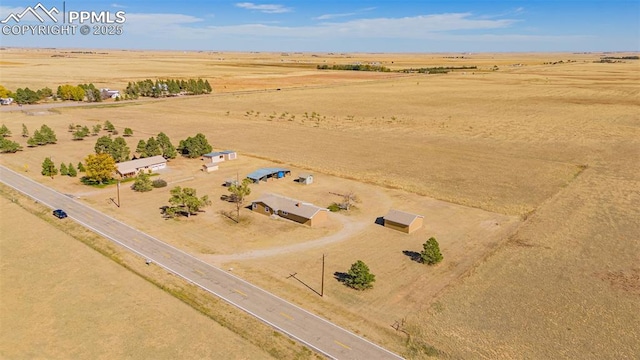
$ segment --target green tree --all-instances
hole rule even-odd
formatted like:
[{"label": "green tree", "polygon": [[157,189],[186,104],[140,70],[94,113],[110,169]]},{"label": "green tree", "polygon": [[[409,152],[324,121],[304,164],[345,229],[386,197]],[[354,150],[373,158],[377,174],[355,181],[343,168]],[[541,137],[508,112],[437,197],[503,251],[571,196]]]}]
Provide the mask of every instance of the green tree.
[{"label": "green tree", "polygon": [[68,176],[72,177],[76,177],[77,176],[77,172],[76,169],[71,162],[68,165],[67,169],[68,171]]},{"label": "green tree", "polygon": [[124,136],[127,137],[128,137],[133,135],[133,131],[132,129],[127,127],[127,128],[124,129]]},{"label": "green tree", "polygon": [[28,138],[29,137],[29,133],[27,128],[25,124],[23,122],[22,127],[22,137]]},{"label": "green tree", "polygon": [[109,152],[116,162],[128,161],[130,157],[130,150],[126,143],[125,139],[122,137],[118,137],[113,140],[109,149]]},{"label": "green tree", "polygon": [[17,142],[9,140],[10,139],[0,138],[0,153],[14,153],[20,150],[22,150],[22,148]]},{"label": "green tree", "polygon": [[11,132],[4,123],[0,128],[0,136],[3,137],[10,137],[12,133]]},{"label": "green tree", "polygon": [[212,151],[212,147],[208,142],[206,138],[202,133],[198,133],[195,137],[189,137],[185,140],[181,140],[178,149],[180,150],[181,154],[189,158],[195,158],[203,155]]},{"label": "green tree", "polygon": [[113,140],[108,136],[103,136],[99,138],[98,138],[94,147],[95,153],[98,154],[109,153],[112,146]]},{"label": "green tree", "polygon": [[196,190],[192,188],[182,188],[178,186],[170,190],[171,197],[168,202],[172,205],[165,210],[166,216],[173,217],[177,215],[184,215],[188,217],[200,211],[203,207],[211,205],[211,202],[206,195],[200,198],[197,197]]},{"label": "green tree", "polygon": [[115,130],[115,126],[108,120],[106,120],[103,127],[104,127],[105,130],[109,132],[113,132]]},{"label": "green tree", "polygon": [[85,127],[79,128],[73,133],[73,140],[82,140],[89,135],[89,131],[88,127],[84,126]]},{"label": "green tree", "polygon": [[423,251],[420,253],[422,262],[429,265],[433,265],[438,263],[442,261],[443,257],[440,251],[439,245],[437,241],[434,237],[429,238],[423,245]]},{"label": "green tree", "polygon": [[373,287],[372,283],[375,282],[375,275],[371,273],[369,267],[365,263],[359,260],[353,264],[348,272],[348,276],[345,280],[345,284],[350,287],[359,290],[363,290]]},{"label": "green tree", "polygon": [[157,135],[157,141],[160,148],[162,152],[162,156],[167,159],[172,159],[176,157],[177,153],[176,149],[172,144],[169,138],[165,133],[161,132]]},{"label": "green tree", "polygon": [[138,154],[138,158],[144,158],[148,157],[146,153],[146,143],[145,141],[141,139],[138,143],[136,149],[136,153]]},{"label": "green tree", "polygon": [[244,203],[245,197],[251,194],[251,189],[249,185],[253,183],[249,178],[245,178],[241,183],[236,183],[231,185],[227,190],[232,193],[232,200],[236,205],[236,211],[237,215],[236,222],[240,222],[240,209]]},{"label": "green tree", "polygon": [[49,127],[48,126],[43,124],[41,127],[39,132],[42,140],[44,142],[43,145],[46,144],[54,144],[57,142],[57,138],[54,131]]},{"label": "green tree", "polygon": [[[27,142],[28,147],[34,147],[38,146],[38,142],[36,141],[34,137],[30,137],[27,141]],[[36,131],[37,133],[37,130]]]},{"label": "green tree", "polygon": [[84,172],[86,171],[84,166],[82,162],[78,162],[77,166],[78,172]]},{"label": "green tree", "polygon": [[68,169],[65,163],[61,163],[60,168],[60,175],[63,176],[67,176],[68,174]]},{"label": "green tree", "polygon": [[139,192],[144,192],[151,191],[153,188],[151,179],[149,174],[144,172],[140,172],[136,178],[136,179],[132,187],[133,190]]},{"label": "green tree", "polygon": [[159,145],[159,144],[154,137],[150,137],[146,142],[145,153],[147,157],[157,156],[158,155],[162,155],[162,151]]},{"label": "green tree", "polygon": [[101,124],[97,124],[92,127],[92,136],[97,136],[101,129],[102,129],[102,125]]},{"label": "green tree", "polygon": [[116,170],[115,161],[111,155],[107,153],[102,153],[100,154],[90,154],[85,158],[86,168],[86,172],[85,179],[96,184],[105,183],[112,179],[115,171]]},{"label": "green tree", "polygon": [[37,93],[27,87],[23,89],[19,88],[16,90],[15,97],[15,101],[19,104],[34,104],[40,99]]},{"label": "green tree", "polygon": [[41,174],[44,176],[51,176],[52,179],[56,174],[57,176],[58,171],[55,165],[51,159],[52,158],[46,157],[42,164],[42,169]]}]

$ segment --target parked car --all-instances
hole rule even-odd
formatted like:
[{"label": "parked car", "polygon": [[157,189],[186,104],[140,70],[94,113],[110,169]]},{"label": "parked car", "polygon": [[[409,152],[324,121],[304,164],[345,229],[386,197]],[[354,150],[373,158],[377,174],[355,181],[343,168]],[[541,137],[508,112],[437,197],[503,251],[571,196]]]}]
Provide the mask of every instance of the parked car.
[{"label": "parked car", "polygon": [[57,217],[58,218],[62,219],[67,217],[68,216],[67,214],[64,210],[60,209],[57,209],[53,211],[53,215]]}]

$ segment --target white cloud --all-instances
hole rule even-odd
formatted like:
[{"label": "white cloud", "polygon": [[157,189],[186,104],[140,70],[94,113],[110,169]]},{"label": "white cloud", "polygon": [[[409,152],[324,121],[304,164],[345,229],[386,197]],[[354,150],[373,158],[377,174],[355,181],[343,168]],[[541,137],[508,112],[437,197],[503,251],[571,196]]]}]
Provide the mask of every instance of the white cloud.
[{"label": "white cloud", "polygon": [[127,6],[116,3],[112,3],[111,6],[111,7],[118,8],[127,8]]},{"label": "white cloud", "polygon": [[290,8],[288,8],[283,5],[277,4],[257,4],[249,2],[243,2],[241,3],[236,3],[235,6],[243,9],[259,11],[261,12],[270,14],[291,12],[293,10]]},{"label": "white cloud", "polygon": [[354,12],[350,13],[346,13],[330,14],[325,14],[314,18],[314,19],[319,20],[328,20],[336,18],[347,17],[352,16],[358,14]]}]

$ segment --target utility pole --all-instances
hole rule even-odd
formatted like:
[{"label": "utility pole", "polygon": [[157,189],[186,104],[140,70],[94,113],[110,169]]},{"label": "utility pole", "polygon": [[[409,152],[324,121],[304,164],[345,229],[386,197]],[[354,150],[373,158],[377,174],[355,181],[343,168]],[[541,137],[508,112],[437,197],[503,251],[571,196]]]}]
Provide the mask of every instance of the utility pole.
[{"label": "utility pole", "polygon": [[322,263],[322,272],[321,289],[321,297],[323,297],[324,291],[324,287],[325,269],[325,255],[323,252]]},{"label": "utility pole", "polygon": [[120,180],[118,180],[117,185],[117,206],[120,207]]}]

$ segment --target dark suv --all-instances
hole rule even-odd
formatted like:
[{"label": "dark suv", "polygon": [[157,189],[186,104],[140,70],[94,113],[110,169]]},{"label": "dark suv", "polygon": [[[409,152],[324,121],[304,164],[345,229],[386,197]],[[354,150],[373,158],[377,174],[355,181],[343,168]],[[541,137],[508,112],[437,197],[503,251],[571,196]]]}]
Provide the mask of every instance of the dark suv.
[{"label": "dark suv", "polygon": [[57,217],[58,218],[62,219],[67,217],[67,213],[63,210],[61,209],[57,209],[53,211],[53,215]]}]

